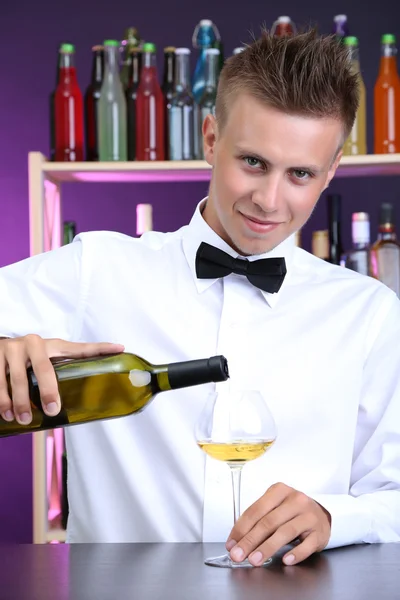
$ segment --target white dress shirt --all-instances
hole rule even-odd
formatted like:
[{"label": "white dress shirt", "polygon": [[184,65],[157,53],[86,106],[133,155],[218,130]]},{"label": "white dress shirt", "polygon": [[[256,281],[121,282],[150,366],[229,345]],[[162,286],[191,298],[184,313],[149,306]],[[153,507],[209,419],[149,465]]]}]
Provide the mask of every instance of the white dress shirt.
[{"label": "white dress shirt", "polygon": [[[111,341],[125,344],[126,351],[136,353],[156,364],[207,357],[222,353],[228,360],[232,385],[262,392],[274,416],[279,434],[273,447],[264,456],[244,466],[242,481],[242,511],[254,502],[275,482],[283,482],[313,497],[332,514],[331,547],[355,543],[400,541],[400,302],[392,291],[373,279],[323,261],[294,245],[294,235],[264,256],[284,256],[288,272],[279,293],[271,294],[258,290],[243,276],[233,274],[217,280],[198,280],[195,273],[195,253],[203,240],[236,257],[236,253],[204,222],[199,205],[189,225],[172,234],[150,232],[138,239],[111,232],[81,233],[72,244],[0,269],[0,334],[10,337],[31,333],[77,341]],[[216,384],[162,393],[140,415],[66,428],[70,517],[67,538],[68,542],[180,542],[225,541],[234,521],[229,466],[206,456],[195,443],[194,428],[207,396]]]}]

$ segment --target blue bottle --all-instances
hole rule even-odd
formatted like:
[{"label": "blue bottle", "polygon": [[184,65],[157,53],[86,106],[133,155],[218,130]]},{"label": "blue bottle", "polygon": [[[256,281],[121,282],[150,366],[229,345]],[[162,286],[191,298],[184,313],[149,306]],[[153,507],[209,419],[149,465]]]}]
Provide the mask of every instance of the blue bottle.
[{"label": "blue bottle", "polygon": [[206,58],[205,51],[213,46],[215,42],[219,42],[221,38],[218,30],[215,24],[210,19],[202,19],[196,26],[193,34],[192,41],[193,47],[200,51],[196,64],[192,80],[192,92],[195,104],[194,107],[194,144],[195,158],[199,159],[201,155],[200,141],[198,133],[201,129],[200,116],[198,105],[204,93],[206,83],[205,78],[205,70]]}]

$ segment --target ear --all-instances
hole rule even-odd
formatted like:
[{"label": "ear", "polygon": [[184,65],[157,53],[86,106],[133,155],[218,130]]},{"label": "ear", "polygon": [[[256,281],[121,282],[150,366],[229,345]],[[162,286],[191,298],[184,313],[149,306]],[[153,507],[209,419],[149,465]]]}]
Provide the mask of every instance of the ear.
[{"label": "ear", "polygon": [[324,190],[327,189],[331,181],[335,174],[338,167],[343,154],[343,150],[341,149],[340,149],[337,155],[328,172]]},{"label": "ear", "polygon": [[218,129],[217,122],[215,118],[212,114],[208,114],[205,118],[202,125],[203,145],[204,157],[208,164],[212,166],[214,165],[215,145],[218,138]]}]

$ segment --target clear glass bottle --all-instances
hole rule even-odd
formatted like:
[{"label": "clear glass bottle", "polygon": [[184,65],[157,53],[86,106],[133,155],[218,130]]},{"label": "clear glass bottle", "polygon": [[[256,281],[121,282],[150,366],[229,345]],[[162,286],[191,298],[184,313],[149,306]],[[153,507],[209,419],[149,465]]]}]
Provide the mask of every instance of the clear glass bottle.
[{"label": "clear glass bottle", "polygon": [[392,289],[400,297],[400,244],[397,239],[394,222],[394,206],[390,203],[382,203],[380,209],[378,237],[371,250],[370,274]]},{"label": "clear glass bottle", "polygon": [[364,275],[369,275],[370,253],[370,221],[369,214],[365,212],[354,212],[352,215],[352,248],[347,252],[342,255],[340,265]]},{"label": "clear glass bottle", "polygon": [[119,72],[119,42],[116,40],[104,40],[104,54],[105,62],[104,75],[98,107],[98,123],[99,157],[100,161],[127,161],[127,107],[125,95]]},{"label": "clear glass bottle", "polygon": [[199,142],[198,156],[202,159],[204,158],[202,128],[205,117],[209,114],[214,114],[217,91],[217,84],[219,68],[220,52],[218,48],[210,48],[205,51],[205,80],[206,82],[203,95],[202,96],[199,103],[199,110],[200,114],[198,138]]},{"label": "clear glass bottle", "polygon": [[354,36],[348,36],[343,39],[343,44],[347,46],[349,50],[349,57],[351,61],[352,69],[353,73],[357,74],[359,89],[359,103],[354,124],[350,133],[344,145],[343,150],[343,155],[363,155],[367,154],[366,135],[366,88],[361,74],[359,56],[359,51],[358,38]]}]

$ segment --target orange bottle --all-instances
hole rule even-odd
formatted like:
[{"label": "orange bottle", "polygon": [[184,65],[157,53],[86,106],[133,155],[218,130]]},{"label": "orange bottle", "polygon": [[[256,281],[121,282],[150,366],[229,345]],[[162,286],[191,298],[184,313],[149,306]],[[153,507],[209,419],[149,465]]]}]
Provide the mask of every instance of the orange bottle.
[{"label": "orange bottle", "polygon": [[378,154],[395,153],[400,153],[400,80],[397,69],[396,56],[397,51],[396,46],[396,39],[394,35],[390,34],[384,34],[381,39],[382,48],[379,73],[374,88],[374,153]]}]

